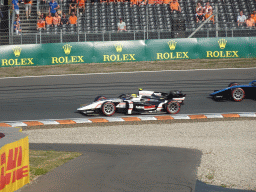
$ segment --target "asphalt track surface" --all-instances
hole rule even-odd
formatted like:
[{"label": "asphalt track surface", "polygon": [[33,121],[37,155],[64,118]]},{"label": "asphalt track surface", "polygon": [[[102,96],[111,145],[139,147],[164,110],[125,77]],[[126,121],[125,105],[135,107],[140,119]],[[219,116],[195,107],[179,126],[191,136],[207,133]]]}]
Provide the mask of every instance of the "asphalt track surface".
[{"label": "asphalt track surface", "polygon": [[[208,96],[213,90],[226,87],[231,82],[236,81],[242,84],[256,79],[256,69],[228,69],[224,70],[171,71],[161,72],[127,73],[80,75],[19,78],[0,79],[0,87],[1,93],[0,98],[0,121],[36,120],[45,119],[81,118],[85,116],[74,112],[83,103],[89,103],[98,95],[103,95],[107,97],[115,97],[123,93],[136,93],[139,87],[149,90],[161,91],[180,90],[187,94],[185,102],[181,109],[180,114],[222,113],[229,112],[255,112],[256,102],[250,99],[239,102],[228,101],[218,102],[211,100]],[[31,185],[23,188],[22,192],[31,191],[35,192],[44,191],[112,191],[175,191],[179,192],[196,191],[226,191],[225,189],[211,187],[207,190],[206,186],[196,180],[196,167],[200,164],[201,152],[197,150],[178,148],[171,148],[143,146],[88,145],[62,144],[31,144],[30,149],[45,150],[78,151],[83,153],[83,155],[57,168]]]},{"label": "asphalt track surface", "polygon": [[[92,102],[96,96],[103,95],[110,98],[115,97],[123,93],[137,93],[139,88],[150,90],[168,92],[171,90],[182,90],[187,96],[184,104],[181,108],[180,114],[224,113],[229,112],[255,112],[256,106],[255,100],[249,99],[239,102],[226,101],[220,102],[216,102],[209,98],[209,94],[214,90],[224,88],[231,82],[238,82],[242,84],[246,84],[256,79],[256,68],[251,69],[234,69],[212,70],[176,71],[154,72],[122,73],[81,75],[37,77],[17,78],[12,78],[0,79],[0,121],[38,120],[47,119],[84,118],[84,115],[76,113],[76,109],[82,104]],[[117,116],[122,114],[114,114]]]},{"label": "asphalt track surface", "polygon": [[190,192],[194,191],[196,183],[196,168],[200,163],[201,153],[199,150],[179,148],[159,147],[135,146],[103,145],[63,144],[31,144],[30,148],[48,150],[76,151],[84,153],[83,155],[55,169],[48,174],[39,178],[37,182],[29,186],[24,187],[21,191],[24,192],[71,192],[69,191],[81,192],[85,191],[92,192],[128,191],[145,192],[149,191],[160,192],[166,191],[185,192]]}]

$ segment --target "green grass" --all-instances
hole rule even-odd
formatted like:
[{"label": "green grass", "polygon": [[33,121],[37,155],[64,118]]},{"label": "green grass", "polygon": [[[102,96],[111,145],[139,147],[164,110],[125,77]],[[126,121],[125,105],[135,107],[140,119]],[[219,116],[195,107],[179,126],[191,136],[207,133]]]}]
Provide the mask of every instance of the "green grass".
[{"label": "green grass", "polygon": [[81,153],[73,152],[69,152],[49,151],[41,151],[31,150],[29,151],[30,171],[30,180],[32,180],[36,178],[36,176],[44,175],[45,174],[57,167],[58,167],[71,160],[81,155]]},{"label": "green grass", "polygon": [[29,76],[52,75],[75,74],[101,73],[118,72],[146,71],[176,70],[182,70],[205,69],[233,68],[249,68],[256,67],[256,58],[241,58],[237,59],[200,59],[178,60],[154,61],[128,62],[104,63],[95,63],[73,64],[52,65],[38,66],[31,66],[9,67],[5,67],[1,68],[0,73],[0,77],[10,77]]}]

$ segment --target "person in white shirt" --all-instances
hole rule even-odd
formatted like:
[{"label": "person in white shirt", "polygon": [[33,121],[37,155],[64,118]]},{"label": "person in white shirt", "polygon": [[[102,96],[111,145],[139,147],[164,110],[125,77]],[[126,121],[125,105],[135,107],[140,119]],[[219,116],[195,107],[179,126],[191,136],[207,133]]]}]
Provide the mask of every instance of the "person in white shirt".
[{"label": "person in white shirt", "polygon": [[240,11],[240,14],[237,18],[237,20],[238,26],[242,26],[245,25],[246,19],[247,19],[245,15],[244,16],[242,11]]},{"label": "person in white shirt", "polygon": [[122,18],[120,18],[120,22],[116,25],[118,25],[118,32],[123,31],[127,31],[126,28],[126,23],[122,21]]},{"label": "person in white shirt", "polygon": [[204,13],[207,14],[208,14],[211,9],[212,11],[212,5],[211,7],[209,0],[208,2],[207,0],[206,5],[204,8]]}]

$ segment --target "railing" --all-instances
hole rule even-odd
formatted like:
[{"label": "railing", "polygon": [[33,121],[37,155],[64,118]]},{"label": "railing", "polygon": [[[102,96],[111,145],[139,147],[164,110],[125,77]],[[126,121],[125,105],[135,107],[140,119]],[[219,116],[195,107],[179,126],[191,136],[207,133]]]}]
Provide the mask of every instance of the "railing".
[{"label": "railing", "polygon": [[[48,34],[40,32],[36,33],[30,33],[18,35],[12,35],[12,44],[34,44],[55,43],[75,42],[98,41],[117,41],[124,40],[122,41],[133,40],[161,39],[184,38],[186,38],[192,33],[187,31],[174,31],[171,33],[168,31],[148,31],[133,31],[121,33],[113,32],[86,33],[64,33],[61,31],[60,33]],[[256,37],[256,29],[231,29],[229,30],[218,30],[218,37]],[[198,31],[194,36],[196,38],[207,38],[216,37],[216,30],[211,30],[207,29],[207,30]]]}]

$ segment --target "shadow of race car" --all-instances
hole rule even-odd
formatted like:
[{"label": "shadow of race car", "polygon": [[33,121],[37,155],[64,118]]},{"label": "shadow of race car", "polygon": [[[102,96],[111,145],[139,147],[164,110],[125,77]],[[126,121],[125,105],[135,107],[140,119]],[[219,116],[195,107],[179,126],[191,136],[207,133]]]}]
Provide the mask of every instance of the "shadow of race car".
[{"label": "shadow of race car", "polygon": [[149,91],[139,89],[138,95],[136,94],[122,94],[116,98],[107,98],[103,96],[97,96],[93,102],[87,105],[83,105],[76,110],[79,112],[87,115],[90,114],[103,114],[107,116],[112,116],[116,112],[121,112],[126,114],[143,113],[151,113],[166,112],[170,114],[177,114],[180,110],[181,104],[183,104],[186,95],[179,91],[172,91],[169,93]]},{"label": "shadow of race car", "polygon": [[242,101],[245,97],[246,95],[246,98],[256,98],[256,80],[255,80],[246,85],[241,85],[235,82],[230,83],[227,88],[222,89],[220,90],[216,90],[212,93],[209,95],[215,100],[227,99],[231,99],[238,102],[238,101]]}]

